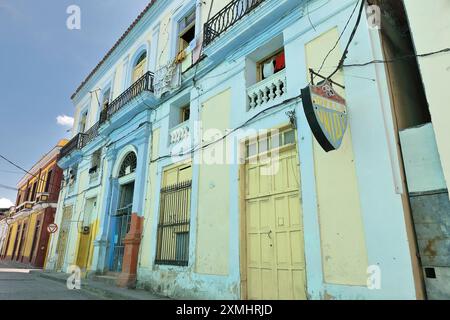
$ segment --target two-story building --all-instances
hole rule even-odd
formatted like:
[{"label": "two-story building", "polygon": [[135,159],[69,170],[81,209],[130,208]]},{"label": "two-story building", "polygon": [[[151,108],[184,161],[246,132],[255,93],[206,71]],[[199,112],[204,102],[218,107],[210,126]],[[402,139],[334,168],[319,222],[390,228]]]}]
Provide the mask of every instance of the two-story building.
[{"label": "two-story building", "polygon": [[3,220],[9,228],[0,251],[0,255],[2,259],[16,263],[33,266],[39,268],[43,268],[47,252],[47,247],[50,234],[46,227],[54,221],[61,183],[62,171],[57,164],[59,157],[61,148],[67,143],[67,140],[61,140],[55,147],[41,158],[18,183],[17,187],[18,189],[16,204],[10,211],[7,217]]},{"label": "two-story building", "polygon": [[[59,232],[52,236],[46,268],[66,272],[76,265],[88,275],[117,279],[118,285],[139,286],[172,297],[221,299],[423,299],[422,271],[419,263],[399,140],[399,130],[428,122],[427,113],[418,103],[423,97],[419,93],[403,91],[401,85],[393,85],[393,78],[385,64],[369,63],[388,57],[390,45],[405,43],[404,50],[410,50],[407,37],[389,38],[405,23],[382,14],[386,29],[376,30],[367,18],[365,1],[345,0],[176,0],[153,0],[71,96],[76,109],[72,140],[63,148],[59,164],[64,171],[64,181],[56,216]],[[418,80],[412,76],[407,79],[413,87]],[[405,75],[415,69],[404,68]]]}]

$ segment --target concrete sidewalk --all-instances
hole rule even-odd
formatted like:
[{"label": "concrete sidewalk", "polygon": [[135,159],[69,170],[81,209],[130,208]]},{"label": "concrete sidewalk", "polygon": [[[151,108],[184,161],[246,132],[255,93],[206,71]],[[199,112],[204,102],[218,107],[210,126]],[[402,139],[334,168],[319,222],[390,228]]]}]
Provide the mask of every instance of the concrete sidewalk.
[{"label": "concrete sidewalk", "polygon": [[[132,289],[120,288],[116,286],[103,281],[98,281],[90,279],[82,278],[81,281],[81,288],[84,290],[111,300],[168,300],[168,298],[158,296],[151,293],[147,291],[139,289]],[[34,270],[40,277],[55,281],[57,281],[65,284],[70,274],[38,270]]]}]

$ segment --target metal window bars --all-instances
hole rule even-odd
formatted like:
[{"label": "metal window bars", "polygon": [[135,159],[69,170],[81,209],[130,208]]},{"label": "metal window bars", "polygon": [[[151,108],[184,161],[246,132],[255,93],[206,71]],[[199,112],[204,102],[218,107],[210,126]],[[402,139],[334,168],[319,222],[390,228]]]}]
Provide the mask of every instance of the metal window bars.
[{"label": "metal window bars", "polygon": [[187,181],[166,187],[161,189],[160,212],[157,236],[157,252],[155,264],[166,265],[187,266],[189,259],[189,242],[190,220],[190,202],[192,181]]},{"label": "metal window bars", "polygon": [[114,246],[113,266],[112,270],[118,272],[122,272],[122,265],[125,248],[124,240],[130,229],[131,223],[131,219],[132,203],[126,206],[117,210],[113,216],[116,230],[116,235],[117,237],[115,241]]}]

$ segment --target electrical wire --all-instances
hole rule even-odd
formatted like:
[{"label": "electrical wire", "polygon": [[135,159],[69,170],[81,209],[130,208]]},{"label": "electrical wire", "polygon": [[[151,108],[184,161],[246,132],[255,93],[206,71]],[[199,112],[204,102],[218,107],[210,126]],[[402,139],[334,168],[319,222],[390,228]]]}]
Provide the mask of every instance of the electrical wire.
[{"label": "electrical wire", "polygon": [[361,3],[359,12],[357,20],[351,34],[344,51],[342,56],[337,67],[327,78],[327,79],[331,79],[342,67],[343,66],[348,54],[349,48],[355,36],[361,21],[362,15],[364,11],[366,0],[361,0]]},{"label": "electrical wire", "polygon": [[[47,183],[47,181],[34,174],[23,168],[17,164],[10,160],[4,156],[0,154],[0,158],[1,158],[13,166],[30,175],[34,177],[39,181],[41,181]],[[49,185],[51,185],[55,187],[59,188],[60,186],[54,184],[50,182],[49,181]]]},{"label": "electrical wire", "polygon": [[420,58],[427,57],[443,53],[449,53],[450,51],[450,47],[439,50],[422,54],[414,54],[406,55],[395,58],[383,60],[374,60],[367,62],[363,63],[347,64],[343,64],[342,67],[347,67],[345,68],[354,67],[364,67],[373,64],[386,64],[393,63],[398,61],[411,59],[414,58]]},{"label": "electrical wire", "polygon": [[[321,74],[320,73],[324,67],[326,62],[331,54],[337,47],[339,44],[349,24],[355,13],[358,6],[358,1],[355,6],[342,31],[333,47],[331,48],[325,57],[317,73]],[[365,0],[362,0],[362,2],[363,4]],[[315,79],[315,75],[314,78],[312,79]]]},{"label": "electrical wire", "polygon": [[245,127],[256,119],[263,114],[273,109],[279,108],[281,106],[302,98],[302,95],[297,96],[293,97],[277,104],[267,108],[259,112],[237,127],[228,131],[225,135],[209,143],[202,145],[195,146],[189,151],[183,153],[177,154],[170,154],[159,157],[150,161],[150,164],[167,158],[171,158],[175,156],[182,157],[187,155],[196,153],[198,151],[203,150],[225,139],[230,135],[240,129]]},{"label": "electrical wire", "polygon": [[18,189],[14,187],[9,186],[2,184],[0,184],[0,188],[6,189],[7,190],[18,191]]}]

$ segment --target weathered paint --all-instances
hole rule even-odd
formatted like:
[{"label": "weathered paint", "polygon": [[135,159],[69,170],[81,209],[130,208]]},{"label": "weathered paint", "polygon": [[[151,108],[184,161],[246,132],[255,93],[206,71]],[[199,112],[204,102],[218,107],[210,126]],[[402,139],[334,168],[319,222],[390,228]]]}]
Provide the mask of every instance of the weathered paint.
[{"label": "weathered paint", "polygon": [[[347,174],[342,177],[332,173],[342,184],[334,185],[333,195],[322,177],[316,177],[316,170],[333,158],[319,157],[299,99],[294,99],[307,84],[307,44],[335,28],[334,34],[342,32],[355,4],[354,0],[319,0],[309,3],[309,16],[314,22],[314,29],[304,13],[304,1],[282,1],[268,0],[253,13],[225,33],[221,39],[205,49],[206,63],[186,73],[185,78],[196,76],[195,87],[187,80],[179,91],[160,100],[157,111],[151,111],[139,101],[130,102],[118,116],[129,114],[129,119],[120,123],[109,123],[102,136],[82,150],[74,193],[67,195],[67,187],[63,191],[63,200],[58,209],[59,220],[64,206],[74,205],[76,214],[84,211],[84,200],[94,196],[99,198],[98,212],[99,230],[94,243],[92,272],[107,271],[110,214],[117,208],[118,186],[116,171],[125,150],[137,150],[138,162],[133,210],[145,217],[137,285],[174,297],[221,299],[239,299],[245,296],[241,289],[240,237],[242,233],[240,203],[239,163],[230,164],[226,170],[210,170],[194,163],[192,170],[191,222],[188,267],[155,266],[157,228],[159,213],[159,191],[163,185],[163,171],[175,163],[169,159],[153,160],[170,153],[169,131],[173,128],[171,121],[180,103],[191,102],[191,117],[189,121],[191,140],[197,142],[203,137],[193,130],[195,121],[202,120],[202,106],[216,99],[217,118],[229,115],[228,124],[223,118],[205,125],[238,127],[262,110],[248,110],[247,87],[256,80],[248,76],[247,67],[255,64],[279,45],[285,45],[287,79],[285,99],[293,99],[248,122],[246,129],[267,129],[286,126],[289,120],[285,111],[296,111],[304,230],[307,292],[309,299],[345,298],[368,299],[414,299],[416,295],[405,223],[396,150],[387,90],[386,73],[373,65],[358,70],[358,78],[346,72],[339,79],[346,87],[345,95],[348,102],[350,128],[342,151],[342,166],[332,165],[335,170]],[[169,36],[174,29],[170,18],[196,2],[161,0],[154,11],[150,11],[74,99],[78,115],[87,103],[92,107],[88,127],[98,120],[98,110],[87,92],[108,83],[115,76],[115,88],[122,87],[115,97],[127,88],[129,69],[135,55],[147,41],[157,42],[158,46],[150,44],[149,68],[153,71],[171,58]],[[368,61],[378,58],[381,46],[379,35],[368,30],[367,22],[363,19],[348,56],[348,62]],[[319,207],[323,193],[338,201],[345,199],[353,203],[349,218],[358,225],[353,233],[332,215],[336,210]],[[351,239],[357,242],[359,255],[350,255],[353,248],[346,239],[343,247],[328,248],[322,237],[323,231],[333,240],[332,220],[349,233]],[[368,290],[363,274],[365,265],[379,265],[382,272],[382,287],[378,290]],[[102,165],[99,183],[90,185],[87,178],[92,152],[103,147]],[[219,201],[227,206],[224,211],[215,210],[223,226],[211,225],[214,221],[204,215],[207,204],[211,205],[217,189],[224,193]],[[73,261],[77,240],[75,231],[65,262],[65,268]],[[329,52],[331,40],[318,42],[316,51]],[[335,264],[327,262],[322,247],[339,260]],[[356,264],[343,271],[344,257],[348,257]],[[76,160],[68,158],[59,162],[66,169]],[[215,231],[220,241],[216,243],[209,236]],[[246,133],[241,136],[232,136],[240,141],[250,135]],[[208,12],[202,5],[202,22]],[[264,32],[256,32],[255,24],[263,27]],[[272,21],[273,14],[279,14],[280,20]],[[342,38],[347,39],[351,30],[347,29]],[[328,225],[321,227],[320,221],[325,218]],[[175,161],[191,160],[188,155]],[[361,82],[361,77],[375,80]],[[230,96],[225,99],[222,95],[224,91]],[[227,182],[213,183],[221,178]],[[331,56],[336,61],[337,51]],[[352,184],[345,186],[347,178]],[[336,271],[329,266],[338,265]]]},{"label": "weathered paint", "polygon": [[[199,169],[199,177],[197,219],[196,262],[195,271],[200,274],[221,275],[227,276],[229,272],[229,238],[230,234],[229,221],[230,175],[228,164],[222,162],[226,159],[227,151],[224,145],[219,144],[201,151],[202,160],[209,165],[201,165]],[[211,130],[210,135],[203,138],[207,141],[216,139],[217,135],[224,135],[230,126],[231,98],[231,93],[229,89],[206,101],[201,106],[201,118],[203,131]]]},{"label": "weathered paint", "polygon": [[433,124],[430,123],[419,127],[410,128],[400,132],[400,137],[407,179],[409,193],[417,193],[440,190],[446,189],[446,184],[433,128]]},{"label": "weathered paint", "polygon": [[[367,274],[368,260],[361,211],[352,140],[352,131],[350,126],[346,131],[341,147],[335,151],[326,153],[314,138],[314,156],[318,203],[318,210],[320,225],[324,279],[326,283],[331,283],[345,285],[365,285],[367,281]],[[312,68],[317,72],[327,53],[323,48],[332,47],[339,37],[338,28],[334,28],[306,44],[306,57],[308,68]],[[338,48],[330,54],[327,61],[324,65],[324,72],[331,72],[333,66],[337,65],[342,54]],[[332,80],[338,83],[343,83],[344,79],[343,75],[339,73]],[[345,92],[335,85],[335,89],[345,98]]]},{"label": "weathered paint", "polygon": [[[446,85],[450,74],[450,54],[445,53],[426,58],[418,58],[419,65],[434,129],[441,162],[448,188],[450,179],[450,149],[448,146],[448,138],[450,135],[450,128],[447,121],[450,117],[450,111],[448,107],[448,101],[450,101],[450,90],[448,90]],[[450,31],[450,21],[448,18],[450,14],[450,3],[446,0],[436,0],[424,5],[422,1],[418,0],[405,0],[404,3],[407,13],[412,36],[417,54],[422,54],[444,49],[449,47],[448,34]]]}]

